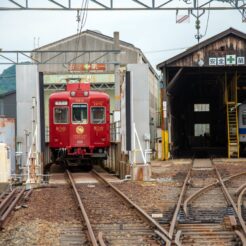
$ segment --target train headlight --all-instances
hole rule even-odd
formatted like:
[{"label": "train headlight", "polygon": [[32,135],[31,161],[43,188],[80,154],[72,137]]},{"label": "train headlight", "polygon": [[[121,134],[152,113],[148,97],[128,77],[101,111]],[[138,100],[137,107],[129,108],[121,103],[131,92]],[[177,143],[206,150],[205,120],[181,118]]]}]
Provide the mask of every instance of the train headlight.
[{"label": "train headlight", "polygon": [[88,97],[87,96],[89,95],[89,92],[88,91],[84,91],[84,96]]},{"label": "train headlight", "polygon": [[71,91],[70,94],[73,98],[76,94],[76,92],[75,91]]}]

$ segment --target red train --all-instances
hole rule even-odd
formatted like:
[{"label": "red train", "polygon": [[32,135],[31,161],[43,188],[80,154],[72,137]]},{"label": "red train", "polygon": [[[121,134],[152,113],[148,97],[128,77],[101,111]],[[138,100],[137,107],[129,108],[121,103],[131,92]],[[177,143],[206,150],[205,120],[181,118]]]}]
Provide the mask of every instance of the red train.
[{"label": "red train", "polygon": [[61,92],[52,93],[49,99],[49,117],[50,139],[49,145],[51,150],[53,162],[58,162],[65,159],[67,163],[72,164],[75,162],[86,160],[101,160],[107,158],[107,153],[110,142],[110,102],[109,97],[106,93],[95,91],[91,91],[89,83],[67,81],[66,90]]}]

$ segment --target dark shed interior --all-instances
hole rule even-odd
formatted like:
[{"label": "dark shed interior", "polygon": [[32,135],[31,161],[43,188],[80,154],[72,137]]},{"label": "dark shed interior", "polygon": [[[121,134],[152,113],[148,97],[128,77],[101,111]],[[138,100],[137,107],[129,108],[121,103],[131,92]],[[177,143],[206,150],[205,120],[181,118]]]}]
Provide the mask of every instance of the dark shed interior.
[{"label": "dark shed interior", "polygon": [[230,99],[231,89],[231,82],[236,74],[237,78],[237,103],[243,103],[246,99],[246,72],[244,68],[232,67],[228,68],[222,67],[212,68],[206,67],[198,68],[183,68],[180,74],[176,79],[175,76],[180,69],[175,68],[168,70],[169,83],[167,87],[167,96],[169,104],[169,108],[171,124],[172,145],[171,154],[175,157],[191,157],[195,155],[196,157],[227,156],[228,140],[227,132],[226,93],[226,85],[229,90],[228,95],[228,99]]},{"label": "dark shed interior", "polygon": [[232,158],[245,155],[246,151],[246,34],[232,28],[230,28],[216,35],[157,65],[157,68],[161,70],[163,75],[163,84],[167,86],[162,88],[162,100],[167,102],[167,116],[163,116],[162,129],[164,132],[168,132],[169,136],[168,140],[170,153],[172,157],[203,157],[220,156]]}]

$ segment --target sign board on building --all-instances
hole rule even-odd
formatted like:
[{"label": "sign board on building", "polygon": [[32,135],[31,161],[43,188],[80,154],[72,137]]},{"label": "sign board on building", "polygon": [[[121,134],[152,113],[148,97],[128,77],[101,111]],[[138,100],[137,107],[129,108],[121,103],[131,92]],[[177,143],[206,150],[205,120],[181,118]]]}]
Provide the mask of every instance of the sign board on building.
[{"label": "sign board on building", "polygon": [[97,63],[99,64],[70,64],[68,68],[69,71],[78,72],[97,71],[104,71],[106,70],[106,66],[105,64],[101,64]]},{"label": "sign board on building", "polygon": [[71,78],[80,78],[82,82],[83,81],[84,81],[92,83],[114,83],[115,79],[115,78],[114,74],[75,74],[77,75],[71,74],[65,74],[61,75],[47,74],[48,75],[44,75],[44,84],[66,84],[66,79]]},{"label": "sign board on building", "polygon": [[230,54],[232,55],[227,55],[219,57],[210,57],[208,58],[208,62],[209,66],[223,66],[240,65],[245,65],[245,57],[243,56],[237,56],[234,54]]}]

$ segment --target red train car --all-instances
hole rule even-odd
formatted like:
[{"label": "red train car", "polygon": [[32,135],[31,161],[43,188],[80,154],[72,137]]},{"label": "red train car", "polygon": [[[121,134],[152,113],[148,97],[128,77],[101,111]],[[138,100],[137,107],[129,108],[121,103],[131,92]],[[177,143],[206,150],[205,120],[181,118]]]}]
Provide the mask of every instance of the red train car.
[{"label": "red train car", "polygon": [[64,158],[71,159],[77,159],[81,160],[86,159],[105,159],[107,156],[107,152],[110,142],[110,102],[109,97],[106,93],[95,91],[90,91],[90,83],[72,83],[68,80],[66,88],[66,91],[58,92],[51,94],[49,101],[49,121],[50,141],[49,145],[52,153],[52,161],[60,160]]}]

